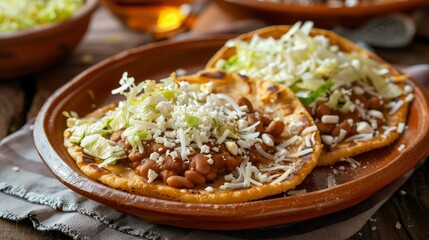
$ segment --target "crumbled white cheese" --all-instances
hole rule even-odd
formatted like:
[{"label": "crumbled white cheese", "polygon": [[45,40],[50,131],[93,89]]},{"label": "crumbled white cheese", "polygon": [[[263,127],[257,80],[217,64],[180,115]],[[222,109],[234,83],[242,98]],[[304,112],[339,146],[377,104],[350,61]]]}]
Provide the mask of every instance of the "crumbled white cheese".
[{"label": "crumbled white cheese", "polygon": [[402,144],[396,149],[400,152],[403,151],[405,149],[405,145],[403,144]]},{"label": "crumbled white cheese", "polygon": [[206,145],[202,145],[204,146],[201,146],[200,151],[202,153],[209,153],[210,151],[210,147]]},{"label": "crumbled white cheese", "polygon": [[402,99],[401,99],[396,102],[392,102],[395,104],[392,104],[392,106],[389,112],[388,113],[392,115],[393,114],[394,114],[403,106],[404,102]]},{"label": "crumbled white cheese", "polygon": [[159,157],[161,155],[157,152],[152,152],[154,153],[151,153],[149,158],[152,160],[156,161]]},{"label": "crumbled white cheese", "polygon": [[149,168],[148,175],[148,183],[150,183],[154,181],[158,176],[158,175],[154,170],[150,169]]},{"label": "crumbled white cheese", "polygon": [[262,133],[262,139],[264,143],[268,146],[272,146],[270,147],[274,146],[274,142],[272,138],[269,134],[264,133],[263,135]]},{"label": "crumbled white cheese", "polygon": [[324,144],[330,145],[334,144],[334,137],[333,137],[329,135],[322,135],[321,138]]},{"label": "crumbled white cheese", "polygon": [[338,123],[339,120],[339,116],[337,115],[324,115],[323,117],[322,115],[321,122],[324,123],[330,124],[334,124]]},{"label": "crumbled white cheese", "polygon": [[377,110],[369,110],[368,113],[371,117],[372,116],[376,118],[382,119],[384,118],[383,113]]},{"label": "crumbled white cheese", "polygon": [[214,188],[210,186],[209,186],[205,188],[205,192],[206,191],[210,193],[214,192]]},{"label": "crumbled white cheese", "polygon": [[374,130],[368,123],[368,122],[363,121],[361,122],[357,122],[356,125],[356,131],[359,133],[364,134],[373,133],[374,131]]},{"label": "crumbled white cheese", "polygon": [[397,222],[395,226],[396,229],[401,229],[402,226],[400,222]]},{"label": "crumbled white cheese", "polygon": [[387,136],[392,132],[396,130],[396,127],[389,127],[383,126],[383,128],[385,131],[383,132],[383,136]]},{"label": "crumbled white cheese", "polygon": [[303,135],[307,135],[309,133],[314,132],[318,130],[316,125],[312,125],[314,126],[310,126],[304,129],[301,134]]},{"label": "crumbled white cheese", "polygon": [[412,93],[410,93],[406,96],[405,101],[407,102],[411,102],[414,98],[414,94]]},{"label": "crumbled white cheese", "polygon": [[296,121],[294,120],[289,123],[288,130],[290,135],[294,135],[298,134],[302,127],[304,123],[300,121]]},{"label": "crumbled white cheese", "polygon": [[225,146],[230,153],[235,156],[236,155],[238,154],[238,147],[236,143],[231,141],[227,141],[229,142],[225,142]]},{"label": "crumbled white cheese", "polygon": [[403,123],[399,123],[398,125],[397,132],[400,134],[402,134],[405,129],[405,123],[401,122]]},{"label": "crumbled white cheese", "polygon": [[335,177],[331,174],[328,174],[327,181],[327,187],[330,188],[335,187],[336,185],[336,181]]},{"label": "crumbled white cheese", "polygon": [[406,84],[404,88],[405,93],[409,93],[413,92],[413,87],[409,86],[411,85]]}]

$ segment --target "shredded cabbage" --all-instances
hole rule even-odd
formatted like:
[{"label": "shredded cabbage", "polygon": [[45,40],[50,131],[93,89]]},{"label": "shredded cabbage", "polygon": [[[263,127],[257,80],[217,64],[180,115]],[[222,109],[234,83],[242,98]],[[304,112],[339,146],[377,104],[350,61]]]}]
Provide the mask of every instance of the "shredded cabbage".
[{"label": "shredded cabbage", "polygon": [[84,0],[2,0],[0,3],[0,33],[12,32],[17,31],[34,28],[41,25],[53,22],[58,22],[63,21],[68,18],[84,4]]},{"label": "shredded cabbage", "polygon": [[99,134],[93,134],[91,135],[87,135],[80,140],[80,146],[83,147],[87,154],[104,160],[100,167],[104,166],[108,164],[114,164],[116,160],[123,159],[127,157],[125,151],[117,145],[111,145],[108,140]]},{"label": "shredded cabbage", "polygon": [[[338,46],[332,45],[327,37],[320,35],[310,36],[311,24],[298,22],[286,33],[277,40],[271,37],[263,38],[256,34],[248,42],[237,39],[230,40],[224,46],[236,49],[236,54],[227,59],[222,59],[215,63],[216,67],[221,68],[229,72],[236,72],[250,76],[276,81],[290,87],[300,98],[304,104],[309,105],[318,98],[326,96],[325,92],[331,89],[340,88],[344,85],[369,81],[383,98],[394,98],[402,94],[401,89],[393,83],[386,73],[386,67],[382,64],[363,56],[359,56],[355,53],[348,53],[340,51]],[[334,86],[326,87],[328,82],[333,82]]]}]

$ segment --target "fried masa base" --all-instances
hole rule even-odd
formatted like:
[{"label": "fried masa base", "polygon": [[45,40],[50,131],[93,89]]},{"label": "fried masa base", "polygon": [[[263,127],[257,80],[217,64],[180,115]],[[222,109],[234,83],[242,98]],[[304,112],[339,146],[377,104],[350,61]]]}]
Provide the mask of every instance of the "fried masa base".
[{"label": "fried masa base", "polygon": [[[395,141],[399,136],[398,131],[393,131],[385,136],[378,136],[370,140],[355,142],[341,142],[329,150],[323,150],[318,162],[318,166],[331,165],[342,159],[360,154],[374,149],[383,147],[388,145]],[[400,76],[401,74],[392,66],[371,52],[346,39],[341,37],[333,32],[317,28],[312,30],[310,34],[313,36],[318,35],[322,35],[328,38],[332,45],[338,45],[341,51],[348,52],[354,52],[363,56],[366,56],[386,65],[392,76]],[[263,38],[271,37],[275,39],[279,39],[283,35],[288,32],[291,26],[285,25],[279,25],[262,28],[239,36],[236,38],[248,42],[256,34]],[[409,104],[405,99],[406,96],[399,97],[405,102],[398,111],[392,115],[385,113],[386,125],[390,127],[406,122]],[[236,54],[235,48],[223,47],[207,62],[206,68],[213,68],[220,59],[228,59]],[[396,84],[404,90],[405,84],[403,81]]]},{"label": "fried masa base", "polygon": [[[192,203],[216,203],[223,204],[244,202],[263,198],[284,192],[300,184],[316,165],[321,152],[322,146],[318,132],[314,132],[314,139],[313,152],[295,159],[298,165],[303,164],[288,180],[277,184],[265,183],[261,186],[252,186],[246,189],[230,190],[223,190],[219,188],[224,182],[224,175],[220,175],[215,181],[192,189],[180,189],[171,187],[158,180],[148,183],[145,179],[134,172],[125,161],[120,161],[115,165],[100,168],[97,164],[101,162],[99,158],[92,162],[85,160],[83,150],[80,146],[74,144],[67,147],[68,152],[85,175],[92,179],[100,182],[113,188],[144,196],[168,200]],[[289,89],[276,83],[262,80],[258,81],[234,74],[228,74],[214,70],[205,70],[194,75],[183,77],[179,80],[185,80],[194,83],[201,83],[213,80],[215,92],[226,94],[236,100],[240,96],[247,96],[256,111],[262,112],[267,107],[274,109],[274,113],[269,113],[273,118],[278,117],[284,119],[286,129],[290,121],[294,120],[303,122],[303,128],[316,125],[304,107]],[[100,117],[116,105],[112,105],[95,111],[87,116],[94,117]],[[208,192],[204,190],[208,186],[213,187],[214,192]],[[285,130],[281,137],[289,137]],[[303,146],[305,141],[301,140],[297,145]],[[66,130],[64,134],[66,139],[70,133]]]}]

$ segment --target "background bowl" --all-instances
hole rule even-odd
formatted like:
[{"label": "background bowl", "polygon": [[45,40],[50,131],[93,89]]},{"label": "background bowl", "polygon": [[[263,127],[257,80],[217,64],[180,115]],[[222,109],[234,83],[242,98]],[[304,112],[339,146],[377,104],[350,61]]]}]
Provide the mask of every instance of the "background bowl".
[{"label": "background bowl", "polygon": [[341,6],[333,7],[323,3],[307,5],[294,5],[283,3],[278,3],[262,2],[254,0],[214,0],[222,9],[231,14],[243,18],[255,18],[263,20],[270,24],[293,24],[298,21],[304,21],[309,20],[314,21],[317,27],[325,28],[329,28],[337,26],[350,27],[356,27],[375,17],[382,15],[400,11],[407,12],[429,4],[429,0],[376,0],[358,4],[352,7]]},{"label": "background bowl", "polygon": [[[122,73],[126,71],[137,80],[166,78],[170,74],[180,68],[185,69],[189,74],[202,69],[211,57],[231,36],[156,43],[129,50],[105,60],[82,73],[58,90],[48,99],[38,115],[34,128],[34,137],[37,151],[50,169],[61,182],[79,194],[107,205],[113,208],[150,222],[190,228],[227,230],[256,228],[296,222],[324,215],[350,207],[362,201],[404,174],[421,161],[429,151],[427,147],[429,140],[429,107],[427,97],[417,85],[415,91],[415,99],[410,108],[408,127],[398,140],[389,146],[357,156],[362,166],[355,168],[343,161],[334,167],[316,167],[299,187],[307,189],[308,193],[295,196],[280,195],[261,200],[235,204],[208,204],[186,203],[163,200],[141,196],[114,189],[90,179],[82,173],[63,145],[63,132],[66,127],[66,118],[61,114],[65,111],[74,111],[83,116],[97,108],[118,100],[117,96],[111,96],[111,89],[116,88]],[[327,177],[341,166],[345,168],[335,175],[337,186],[328,188]],[[402,151],[396,150],[402,143],[407,147]]]},{"label": "background bowl", "polygon": [[70,53],[83,37],[88,27],[90,19],[98,4],[98,0],[85,0],[84,5],[77,10],[70,18],[58,23],[52,23],[44,25],[31,29],[20,31],[0,34],[0,79],[8,79],[34,73],[45,69],[52,66],[69,53]]}]

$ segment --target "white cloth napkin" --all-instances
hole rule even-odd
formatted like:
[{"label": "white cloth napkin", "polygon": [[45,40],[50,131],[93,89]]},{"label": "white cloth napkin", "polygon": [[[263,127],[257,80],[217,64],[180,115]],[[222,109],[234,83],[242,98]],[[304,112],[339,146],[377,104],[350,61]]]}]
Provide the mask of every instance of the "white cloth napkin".
[{"label": "white cloth napkin", "polygon": [[[412,174],[412,170],[366,200],[350,208],[331,214],[298,223],[268,228],[236,231],[210,231],[186,229],[149,223],[116,211],[104,205],[84,197],[74,192],[63,185],[55,178],[39,157],[35,149],[32,134],[33,123],[29,123],[20,130],[2,140],[0,146],[0,217],[15,221],[30,219],[36,229],[41,231],[58,230],[76,239],[177,239],[190,240],[205,239],[209,240],[250,239],[285,239],[289,240],[302,239],[346,239],[360,230],[370,218]],[[415,80],[424,83],[425,78],[429,77],[429,65],[413,66],[403,71],[413,76]]]}]

